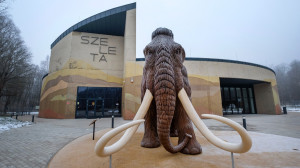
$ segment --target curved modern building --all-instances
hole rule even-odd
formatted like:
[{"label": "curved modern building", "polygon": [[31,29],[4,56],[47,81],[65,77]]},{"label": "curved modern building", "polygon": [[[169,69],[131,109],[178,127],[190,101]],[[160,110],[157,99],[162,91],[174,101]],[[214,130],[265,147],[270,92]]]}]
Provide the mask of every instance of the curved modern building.
[{"label": "curved modern building", "polygon": [[[136,58],[136,4],[134,3],[119,7],[94,15],[74,25],[60,35],[51,45],[51,52],[49,73],[43,79],[43,83],[41,93],[39,117],[52,118],[89,118],[110,117],[113,113],[117,116],[121,116],[125,119],[132,119],[141,103],[140,92],[140,88],[144,63],[144,58]],[[187,69],[192,90],[192,102],[194,106],[199,114],[207,113],[220,115],[227,114],[281,114],[280,103],[277,88],[276,80],[274,70],[260,65],[238,61],[203,58],[186,58],[184,63]]]}]

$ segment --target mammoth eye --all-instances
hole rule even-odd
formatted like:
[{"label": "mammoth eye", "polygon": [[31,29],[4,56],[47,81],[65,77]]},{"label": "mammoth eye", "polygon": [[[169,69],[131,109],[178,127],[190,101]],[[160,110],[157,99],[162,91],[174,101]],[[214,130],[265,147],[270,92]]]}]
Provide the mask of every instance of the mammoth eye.
[{"label": "mammoth eye", "polygon": [[181,49],[176,49],[175,53],[177,54],[181,54]]},{"label": "mammoth eye", "polygon": [[152,50],[148,49],[145,51],[145,55],[151,55],[153,53]]}]

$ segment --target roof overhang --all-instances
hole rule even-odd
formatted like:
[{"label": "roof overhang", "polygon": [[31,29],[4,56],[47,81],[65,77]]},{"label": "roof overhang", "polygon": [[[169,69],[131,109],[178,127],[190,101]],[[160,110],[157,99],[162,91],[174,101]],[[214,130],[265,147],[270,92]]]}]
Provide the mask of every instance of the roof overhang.
[{"label": "roof overhang", "polygon": [[124,36],[125,29],[126,15],[126,11],[133,9],[136,9],[136,3],[133,3],[129,4],[111,9],[97,14],[83,20],[72,26],[61,34],[51,45],[51,49],[62,39],[71,32],[75,31],[78,32],[85,32],[90,33],[101,34],[119,36]]}]

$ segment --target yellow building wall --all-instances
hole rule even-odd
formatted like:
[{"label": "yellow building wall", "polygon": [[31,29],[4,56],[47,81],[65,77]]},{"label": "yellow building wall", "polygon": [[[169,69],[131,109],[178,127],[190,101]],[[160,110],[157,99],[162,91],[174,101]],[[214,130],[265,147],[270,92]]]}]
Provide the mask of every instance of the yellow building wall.
[{"label": "yellow building wall", "polygon": [[[234,63],[226,62],[199,61],[185,61],[185,65],[187,68],[188,73],[192,75],[196,74],[207,80],[212,80],[213,77],[229,78],[233,78],[248,79],[257,80],[269,83],[271,90],[272,97],[270,97],[274,103],[272,112],[269,112],[269,114],[281,114],[280,102],[278,92],[276,78],[275,74],[271,71],[267,69],[260,67],[250,65]],[[267,111],[264,106],[257,106],[257,113],[264,113],[264,111]],[[260,102],[266,104],[270,100],[261,99]],[[254,87],[254,92],[258,93],[257,92],[258,87]],[[259,99],[259,97],[255,96],[256,99]]]},{"label": "yellow building wall", "polygon": [[[192,90],[192,102],[198,114],[210,114],[223,115],[222,108],[222,103],[220,87],[220,77],[227,78],[234,78],[258,80],[265,82],[268,89],[262,88],[265,91],[261,91],[258,86],[254,86],[254,89],[256,101],[260,101],[257,105],[257,113],[270,114],[281,114],[280,104],[277,87],[275,75],[272,71],[259,67],[242,64],[222,62],[202,61],[190,61],[186,60],[184,64],[187,69],[189,80]],[[127,70],[125,74],[124,87],[126,87],[125,98],[126,105],[122,115],[124,119],[132,119],[134,116],[141,103],[140,92],[144,61],[138,61],[134,62],[129,61],[124,63]],[[259,104],[268,104],[268,106],[263,106]]]},{"label": "yellow building wall", "polygon": [[104,87],[123,87],[124,53],[124,38],[119,36],[112,36],[78,32],[71,32],[61,40],[52,48],[51,53],[49,73],[43,80],[43,83],[41,93],[39,117],[52,118],[75,118],[77,91],[77,86]]}]

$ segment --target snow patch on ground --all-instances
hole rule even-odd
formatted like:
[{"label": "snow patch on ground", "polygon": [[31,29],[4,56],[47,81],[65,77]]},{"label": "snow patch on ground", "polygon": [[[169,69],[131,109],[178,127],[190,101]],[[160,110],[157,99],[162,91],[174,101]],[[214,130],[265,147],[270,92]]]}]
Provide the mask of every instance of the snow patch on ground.
[{"label": "snow patch on ground", "polygon": [[283,111],[283,107],[286,107],[288,113],[289,112],[300,112],[300,105],[284,105],[286,106],[281,106],[281,107]]},{"label": "snow patch on ground", "polygon": [[300,112],[300,107],[287,107],[287,112]]},{"label": "snow patch on ground", "polygon": [[31,122],[25,121],[25,122],[17,120],[13,118],[7,117],[0,117],[0,133],[1,133],[8,130],[13,128],[17,128],[25,126],[31,125]]},{"label": "snow patch on ground", "polygon": [[[32,115],[36,115],[40,113],[38,111],[28,112],[24,111],[23,113],[26,114]],[[10,115],[14,115],[18,114],[18,115],[22,114],[22,112],[5,112]]]}]

